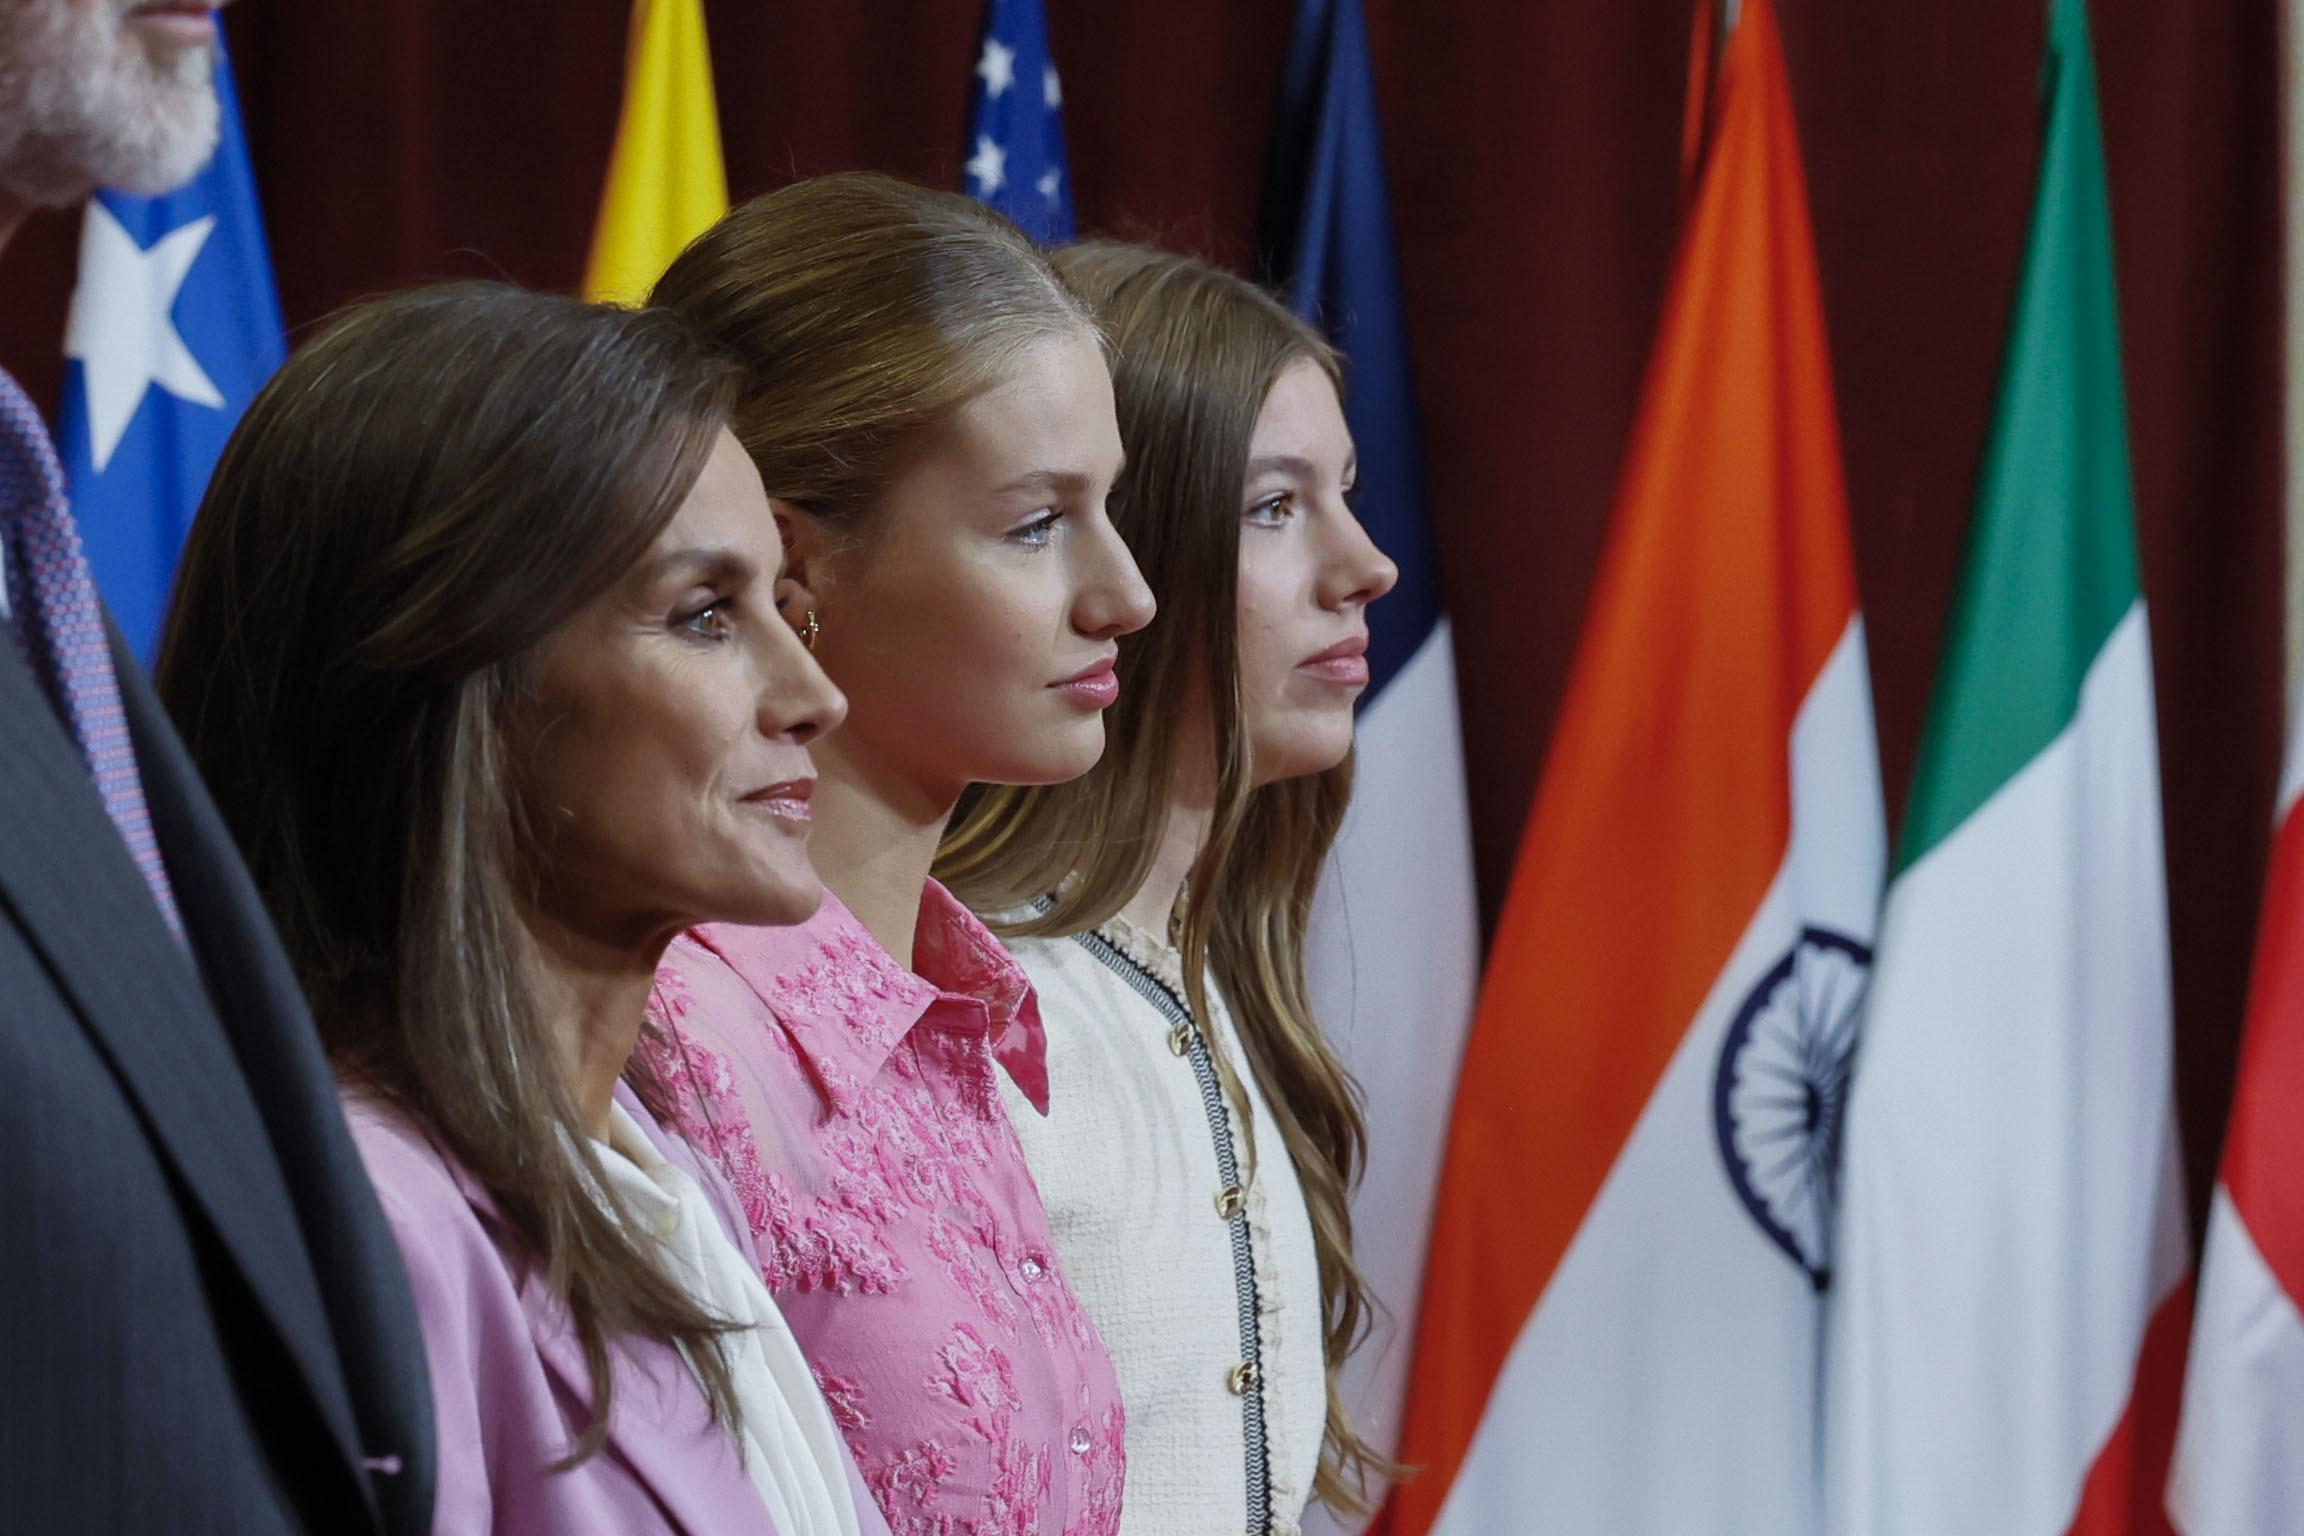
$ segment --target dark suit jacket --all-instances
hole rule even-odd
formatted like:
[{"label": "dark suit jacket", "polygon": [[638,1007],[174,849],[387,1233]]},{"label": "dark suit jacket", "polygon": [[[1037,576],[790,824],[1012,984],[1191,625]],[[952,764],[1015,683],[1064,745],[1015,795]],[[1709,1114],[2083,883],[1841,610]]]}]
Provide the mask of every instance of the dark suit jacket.
[{"label": "dark suit jacket", "polygon": [[235,848],[141,671],[114,637],[116,666],[152,818],[186,924],[188,947],[172,937],[62,726],[13,648],[0,638],[0,1532],[47,1536],[103,1532],[418,1536],[430,1528],[434,1445],[424,1352],[402,1264],[350,1138],[301,993]]}]

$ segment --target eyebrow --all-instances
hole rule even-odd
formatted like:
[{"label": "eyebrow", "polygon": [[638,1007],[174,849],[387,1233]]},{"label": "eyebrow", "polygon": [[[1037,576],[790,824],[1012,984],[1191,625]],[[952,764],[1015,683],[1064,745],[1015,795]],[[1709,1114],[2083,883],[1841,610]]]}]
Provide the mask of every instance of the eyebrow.
[{"label": "eyebrow", "polygon": [[[1053,492],[1066,495],[1083,494],[1093,482],[1094,477],[1085,471],[1044,467],[1029,472],[999,487],[992,493],[996,496],[1004,496]],[[1115,482],[1126,468],[1124,459],[1114,476]]]},{"label": "eyebrow", "polygon": [[748,555],[734,548],[723,546],[701,546],[675,550],[647,563],[642,568],[650,584],[674,576],[705,582],[739,580],[755,574],[758,569],[756,562]]},{"label": "eyebrow", "polygon": [[[1251,479],[1268,474],[1283,474],[1307,481],[1316,481],[1321,477],[1317,468],[1310,460],[1298,455],[1281,454],[1258,457],[1250,460],[1247,467],[1247,478]],[[1345,460],[1343,478],[1347,483],[1357,479],[1358,460],[1356,451]]]}]

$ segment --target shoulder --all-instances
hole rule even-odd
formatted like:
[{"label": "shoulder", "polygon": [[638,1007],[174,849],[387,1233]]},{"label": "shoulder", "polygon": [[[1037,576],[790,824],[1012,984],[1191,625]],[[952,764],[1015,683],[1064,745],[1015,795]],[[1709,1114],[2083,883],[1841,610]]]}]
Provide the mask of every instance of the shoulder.
[{"label": "shoulder", "polygon": [[346,1122],[369,1175],[388,1205],[402,1205],[416,1211],[465,1202],[460,1184],[447,1155],[415,1117],[399,1107],[363,1091],[348,1090],[341,1096]]},{"label": "shoulder", "polygon": [[495,1284],[509,1291],[510,1283],[490,1222],[493,1212],[485,1194],[416,1118],[395,1105],[349,1090],[342,1096],[347,1124],[418,1294],[419,1310],[428,1314],[443,1291],[468,1292],[482,1273],[500,1276]]}]

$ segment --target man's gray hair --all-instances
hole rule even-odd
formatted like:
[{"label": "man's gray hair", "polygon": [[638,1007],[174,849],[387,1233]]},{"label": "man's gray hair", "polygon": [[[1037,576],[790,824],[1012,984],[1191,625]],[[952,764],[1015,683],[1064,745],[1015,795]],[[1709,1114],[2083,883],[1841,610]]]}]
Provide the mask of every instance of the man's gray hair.
[{"label": "man's gray hair", "polygon": [[127,17],[139,0],[0,0],[0,189],[33,206],[68,206],[100,186],[143,195],[169,190],[196,174],[215,149],[219,122],[212,46],[186,46],[161,54],[130,33]]}]

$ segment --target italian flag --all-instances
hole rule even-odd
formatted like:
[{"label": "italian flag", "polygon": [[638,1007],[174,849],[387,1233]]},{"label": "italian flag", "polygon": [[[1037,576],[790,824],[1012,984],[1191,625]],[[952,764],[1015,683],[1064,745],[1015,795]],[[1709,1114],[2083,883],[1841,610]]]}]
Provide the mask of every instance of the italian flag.
[{"label": "italian flag", "polygon": [[1979,496],[1888,897],[1848,1110],[1827,1392],[1827,1528],[1836,1536],[2049,1536],[2166,1530],[2159,1504],[2181,1375],[2187,1259],[2171,1090],[2171,1008],[2151,647],[2136,552],[2109,211],[2084,0],[2053,0],[2042,171]]},{"label": "italian flag", "polygon": [[1423,1471],[1396,1491],[1382,1528],[1399,1536],[1811,1536],[1818,1528],[1818,1383],[1840,1105],[1888,859],[1862,618],[1858,607],[1826,336],[1792,103],[1770,0],[1745,0],[1714,71],[1712,17],[1700,13],[1691,97],[1689,207],[1585,627],[1483,984],[1455,1106],[1418,1330],[1402,1456]]}]

